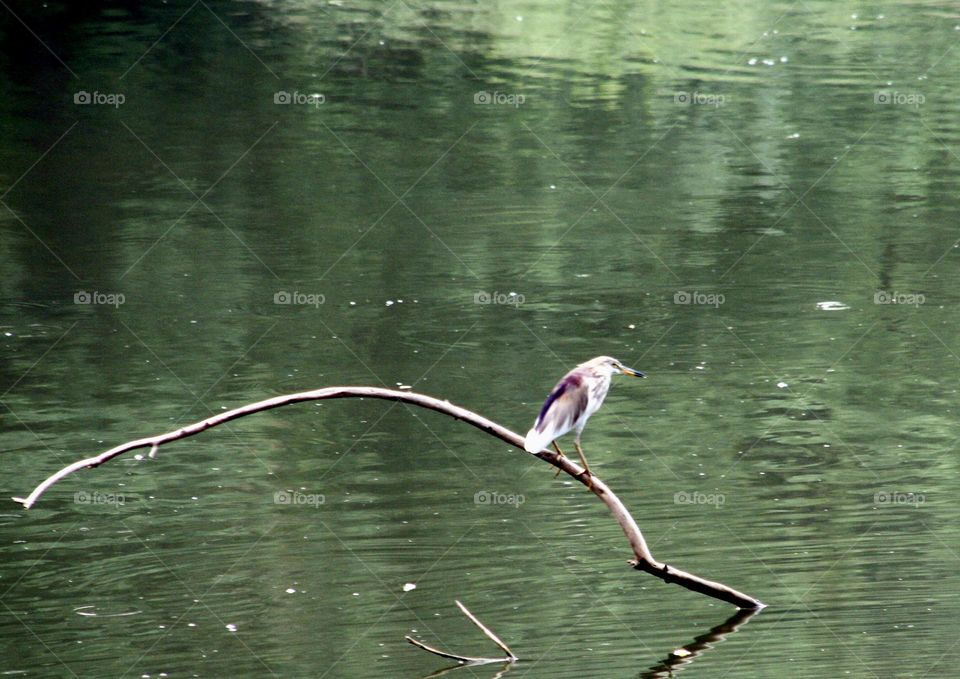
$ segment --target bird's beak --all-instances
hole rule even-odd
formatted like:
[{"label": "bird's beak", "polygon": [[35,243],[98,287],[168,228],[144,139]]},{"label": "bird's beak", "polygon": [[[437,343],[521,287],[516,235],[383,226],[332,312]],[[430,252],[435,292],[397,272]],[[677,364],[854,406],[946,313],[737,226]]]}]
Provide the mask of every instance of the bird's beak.
[{"label": "bird's beak", "polygon": [[633,376],[638,377],[646,377],[646,374],[642,372],[625,366],[621,366],[621,370],[624,374]]}]

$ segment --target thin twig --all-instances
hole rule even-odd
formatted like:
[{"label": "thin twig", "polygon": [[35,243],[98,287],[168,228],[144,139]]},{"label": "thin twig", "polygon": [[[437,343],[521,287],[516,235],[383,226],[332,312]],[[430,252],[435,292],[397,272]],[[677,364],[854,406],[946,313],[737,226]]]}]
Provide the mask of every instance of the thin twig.
[{"label": "thin twig", "polygon": [[415,639],[409,636],[405,636],[406,640],[413,645],[438,656],[451,659],[461,663],[474,665],[507,662],[512,662],[517,659],[511,657],[505,658],[490,658],[463,656],[439,650]]},{"label": "thin twig", "polygon": [[510,659],[517,660],[517,657],[502,640],[489,629],[458,600],[454,600],[456,604],[468,619],[472,622],[489,638],[508,655]]},{"label": "thin twig", "polygon": [[404,637],[408,642],[426,651],[439,656],[456,660],[466,664],[486,664],[503,662],[512,663],[519,659],[506,645],[459,601],[455,600],[456,604],[469,620],[473,623],[489,638],[499,647],[507,653],[507,657],[497,658],[490,658],[463,656],[442,651],[417,640],[409,636]]},{"label": "thin twig", "polygon": [[[12,498],[29,509],[48,488],[79,469],[95,467],[121,454],[135,449],[158,446],[168,442],[193,436],[220,424],[254,413],[298,402],[343,398],[374,398],[404,402],[440,412],[465,422],[519,449],[524,450],[524,438],[499,424],[468,410],[445,401],[414,392],[357,386],[338,386],[279,396],[219,413],[209,418],[161,435],[131,441],[115,447],[96,456],[77,461],[61,469],[43,481],[25,498]],[[587,478],[582,469],[568,458],[545,449],[533,455],[562,470],[585,486],[606,504],[626,536],[634,554],[633,566],[664,580],[747,609],[759,609],[765,607],[761,601],[720,583],[704,579],[655,560],[637,524],[621,501],[600,478],[594,475]]]}]

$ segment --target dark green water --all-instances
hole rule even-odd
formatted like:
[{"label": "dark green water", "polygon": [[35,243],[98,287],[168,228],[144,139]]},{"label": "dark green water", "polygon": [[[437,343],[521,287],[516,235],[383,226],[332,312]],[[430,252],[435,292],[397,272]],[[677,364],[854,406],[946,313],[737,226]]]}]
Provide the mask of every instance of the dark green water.
[{"label": "dark green water", "polygon": [[[12,4],[0,8],[0,497],[20,495],[72,460],[272,395],[337,384],[410,385],[525,432],[550,387],[570,366],[607,353],[650,374],[645,382],[621,378],[583,436],[592,466],[631,507],[657,558],[756,595],[770,606],[736,630],[716,635],[683,667],[684,677],[921,677],[949,675],[960,659],[960,528],[957,395],[960,336],[960,16],[947,3],[603,3],[592,5],[400,2]],[[468,655],[496,652],[453,606],[460,598],[522,657],[511,677],[665,677],[663,659],[724,623],[732,608],[628,569],[627,543],[600,503],[579,486],[553,479],[551,469],[450,418],[386,402],[334,401],[273,410],[163,448],[155,461],[127,456],[63,480],[28,513],[11,501],[0,512],[0,672],[15,676],[253,676],[422,677],[447,664],[404,643],[404,634]],[[459,669],[464,676],[494,677],[495,667]],[[490,494],[516,497],[513,505],[483,503]]]}]

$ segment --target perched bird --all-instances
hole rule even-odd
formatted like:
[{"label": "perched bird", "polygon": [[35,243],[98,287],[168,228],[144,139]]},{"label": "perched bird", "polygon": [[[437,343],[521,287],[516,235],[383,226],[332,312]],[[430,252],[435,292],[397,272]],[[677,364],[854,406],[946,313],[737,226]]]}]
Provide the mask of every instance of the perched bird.
[{"label": "perched bird", "polygon": [[545,401],[533,427],[525,437],[524,448],[531,453],[537,453],[552,443],[558,454],[563,455],[555,440],[575,428],[574,443],[589,481],[591,473],[580,444],[581,434],[590,416],[600,408],[609,390],[612,374],[625,374],[645,378],[644,373],[625,366],[618,360],[608,356],[600,356],[583,363],[571,370],[558,382]]}]

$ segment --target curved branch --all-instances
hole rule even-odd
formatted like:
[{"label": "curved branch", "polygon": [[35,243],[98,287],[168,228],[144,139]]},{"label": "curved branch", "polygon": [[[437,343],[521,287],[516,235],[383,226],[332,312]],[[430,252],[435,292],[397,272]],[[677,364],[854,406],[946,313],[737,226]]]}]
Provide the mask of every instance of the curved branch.
[{"label": "curved branch", "polygon": [[[405,402],[445,414],[467,423],[523,451],[524,439],[520,435],[485,417],[447,401],[414,392],[363,386],[336,386],[279,396],[233,409],[170,432],[124,443],[98,455],[77,461],[61,469],[43,481],[25,498],[12,498],[29,509],[47,489],[65,477],[83,468],[93,468],[131,450],[150,447],[153,453],[162,444],[196,435],[212,427],[255,413],[298,402],[343,398],[373,398]],[[740,608],[757,609],[765,607],[761,601],[720,583],[704,579],[655,560],[637,524],[622,502],[598,476],[591,476],[592,486],[588,484],[582,469],[568,458],[546,449],[533,454],[578,480],[605,503],[624,532],[635,556],[632,565],[661,579],[730,603]]]}]

